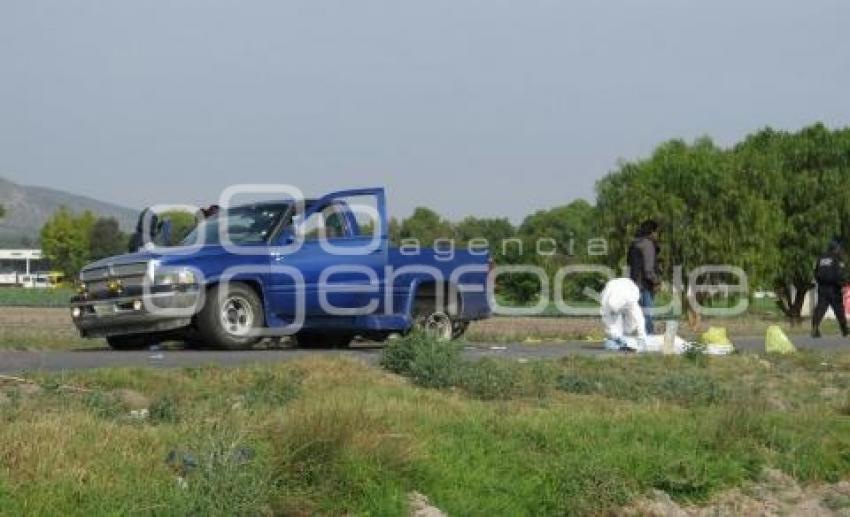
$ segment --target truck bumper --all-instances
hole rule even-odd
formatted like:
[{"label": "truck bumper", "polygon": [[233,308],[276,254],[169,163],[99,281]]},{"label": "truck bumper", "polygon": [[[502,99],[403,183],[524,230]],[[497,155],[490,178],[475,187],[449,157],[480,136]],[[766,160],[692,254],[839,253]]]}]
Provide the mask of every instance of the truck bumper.
[{"label": "truck bumper", "polygon": [[76,298],[71,302],[71,317],[81,336],[88,338],[94,338],[133,334],[161,332],[179,329],[191,325],[192,317],[198,310],[199,293],[196,289],[192,291],[173,291],[148,294],[144,296],[130,296],[101,300],[88,300]]}]

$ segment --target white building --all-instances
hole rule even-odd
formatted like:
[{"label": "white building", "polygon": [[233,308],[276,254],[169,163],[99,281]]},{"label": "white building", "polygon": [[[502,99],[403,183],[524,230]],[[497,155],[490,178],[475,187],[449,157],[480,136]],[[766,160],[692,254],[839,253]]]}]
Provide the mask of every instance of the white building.
[{"label": "white building", "polygon": [[0,285],[12,285],[20,283],[20,276],[25,275],[30,275],[32,272],[45,270],[47,265],[41,250],[25,249],[0,249]]}]

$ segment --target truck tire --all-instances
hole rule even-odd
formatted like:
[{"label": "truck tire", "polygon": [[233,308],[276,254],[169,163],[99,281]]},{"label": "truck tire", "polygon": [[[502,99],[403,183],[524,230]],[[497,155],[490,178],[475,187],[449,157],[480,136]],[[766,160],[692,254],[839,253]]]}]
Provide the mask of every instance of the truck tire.
[{"label": "truck tire", "polygon": [[142,350],[148,348],[151,344],[155,344],[156,340],[145,334],[133,334],[131,335],[126,335],[110,336],[106,338],[108,344],[111,349],[121,351]]},{"label": "truck tire", "polygon": [[453,325],[452,335],[452,339],[459,339],[464,335],[470,324],[470,321],[456,320]]},{"label": "truck tire", "polygon": [[343,333],[326,333],[311,331],[305,332],[298,332],[296,335],[297,346],[302,347],[327,348],[344,348],[348,347],[354,335]]},{"label": "truck tire", "polygon": [[433,299],[425,298],[417,300],[414,309],[413,319],[414,329],[424,333],[440,341],[448,341],[454,339],[455,327],[456,323],[452,317],[448,312],[436,309]]},{"label": "truck tire", "polygon": [[243,283],[233,282],[234,283],[216,285],[208,289],[204,306],[199,313],[197,322],[200,336],[203,342],[217,348],[227,350],[242,350],[250,348],[259,341],[260,337],[253,332],[264,327],[264,318],[263,305],[257,293],[249,286]]}]

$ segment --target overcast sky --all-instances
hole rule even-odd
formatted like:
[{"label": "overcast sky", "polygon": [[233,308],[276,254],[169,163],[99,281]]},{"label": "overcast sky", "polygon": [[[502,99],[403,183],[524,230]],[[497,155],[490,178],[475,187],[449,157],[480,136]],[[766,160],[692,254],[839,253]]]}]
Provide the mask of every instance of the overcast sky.
[{"label": "overcast sky", "polygon": [[593,196],[594,182],[624,160],[645,156],[663,139],[707,135],[726,145],[765,125],[792,130],[818,120],[839,127],[850,121],[850,2],[843,0],[787,0],[733,1],[643,0],[639,1],[471,0],[82,1],[0,0],[0,176],[22,183],[49,186],[135,207],[172,202],[210,203],[225,186],[238,182],[282,182],[296,184],[309,195],[342,187],[387,185],[392,214],[404,216],[421,203],[453,218],[464,215],[507,216],[515,221],[534,210]]}]

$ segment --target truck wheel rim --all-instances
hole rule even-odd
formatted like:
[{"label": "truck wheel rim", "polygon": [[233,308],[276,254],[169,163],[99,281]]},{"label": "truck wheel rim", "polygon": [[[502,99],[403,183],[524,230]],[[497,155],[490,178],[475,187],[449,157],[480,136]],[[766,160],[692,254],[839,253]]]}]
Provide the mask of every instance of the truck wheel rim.
[{"label": "truck wheel rim", "polygon": [[423,324],[423,329],[425,333],[440,340],[450,340],[452,336],[452,331],[453,327],[451,319],[445,312],[435,312],[428,315]]},{"label": "truck wheel rim", "polygon": [[223,327],[229,334],[236,335],[245,335],[249,333],[253,327],[254,315],[251,304],[245,298],[235,297],[228,297],[222,305],[221,312],[221,322]]}]

